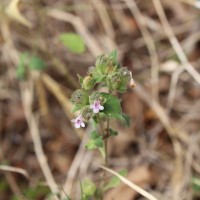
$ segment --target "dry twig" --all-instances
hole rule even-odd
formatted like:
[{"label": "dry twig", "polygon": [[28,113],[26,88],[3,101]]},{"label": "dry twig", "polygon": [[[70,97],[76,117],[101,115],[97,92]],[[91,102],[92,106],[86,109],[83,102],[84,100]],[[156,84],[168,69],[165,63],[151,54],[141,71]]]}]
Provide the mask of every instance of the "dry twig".
[{"label": "dry twig", "polygon": [[106,171],[107,171],[116,176],[124,183],[134,190],[136,191],[143,196],[149,200],[159,200],[152,195],[137,185],[125,178],[116,172],[106,167],[102,166],[99,166]]},{"label": "dry twig", "polygon": [[[161,3],[160,0],[153,0],[154,5],[156,9],[157,13],[159,17],[164,30],[173,48],[182,64],[183,68],[200,84],[200,75],[195,69],[189,62],[179,42],[174,34],[174,33],[169,23],[165,14]],[[176,85],[178,80],[177,75],[177,74],[179,75],[180,74],[175,71],[174,73],[176,73],[173,84],[173,87],[175,87],[175,83]],[[174,93],[174,91],[172,91],[172,86],[170,92],[170,93]],[[172,103],[172,99],[170,103],[171,105]],[[170,94],[171,97],[174,95]],[[177,69],[178,71],[180,70],[178,69]]]},{"label": "dry twig", "polygon": [[32,113],[33,90],[33,82],[31,81],[27,83],[29,85],[25,85],[21,84],[21,89],[22,101],[24,109],[25,115],[30,131],[33,141],[36,155],[43,173],[50,188],[55,200],[58,200],[58,197],[56,196],[59,192],[58,187],[55,181],[48,164],[47,161],[47,159],[45,155],[42,147],[42,143],[40,137],[39,130],[35,114]]},{"label": "dry twig", "polygon": [[22,169],[23,168],[14,167],[6,165],[0,165],[0,170],[11,172],[13,172],[21,174],[27,178],[29,178],[29,176],[26,170]]},{"label": "dry twig", "polygon": [[134,1],[124,0],[127,6],[130,10],[135,18],[137,22],[144,39],[145,42],[150,55],[151,63],[151,68],[152,86],[153,96],[158,102],[159,98],[158,90],[159,72],[159,61],[155,45],[152,37],[150,33],[147,28],[146,22],[146,18],[144,17]]},{"label": "dry twig", "polygon": [[65,193],[62,194],[63,198],[65,195],[66,192],[70,197],[72,189],[73,185],[73,183],[77,175],[77,173],[83,158],[85,154],[85,148],[86,142],[88,138],[87,134],[85,134],[82,140],[78,150],[75,156],[68,172],[66,181],[63,186],[63,189]]}]

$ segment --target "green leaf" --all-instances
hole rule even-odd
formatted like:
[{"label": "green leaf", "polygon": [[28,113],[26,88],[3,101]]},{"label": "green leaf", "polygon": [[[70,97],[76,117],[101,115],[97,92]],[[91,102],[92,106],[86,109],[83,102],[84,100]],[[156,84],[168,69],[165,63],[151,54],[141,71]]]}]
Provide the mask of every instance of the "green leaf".
[{"label": "green leaf", "polygon": [[24,52],[20,54],[19,62],[17,66],[16,73],[17,78],[23,80],[25,79],[26,72],[26,68],[25,68],[27,64],[27,60],[29,59],[29,54],[28,52]]},{"label": "green leaf", "polygon": [[122,116],[124,120],[123,121],[126,126],[130,126],[130,117],[124,113],[123,112]]},{"label": "green leaf", "polygon": [[99,148],[103,147],[103,141],[101,137],[95,139],[95,144],[97,148]]},{"label": "green leaf", "polygon": [[25,79],[26,72],[25,67],[21,66],[19,66],[16,70],[16,75],[18,79],[23,80]]},{"label": "green leaf", "polygon": [[97,188],[96,187],[96,186],[91,180],[87,179],[83,181],[82,180],[81,185],[83,199],[86,199],[87,200],[87,199],[95,194]]},{"label": "green leaf", "polygon": [[90,133],[90,137],[91,139],[95,139],[99,137],[99,133],[97,131],[93,131]]},{"label": "green leaf", "polygon": [[122,80],[117,90],[119,93],[123,93],[127,91],[127,80],[125,79],[123,80]]},{"label": "green leaf", "polygon": [[94,139],[90,139],[86,145],[86,147],[85,145],[86,149],[90,150],[99,148],[103,147],[103,141],[101,137],[100,136]]},{"label": "green leaf", "polygon": [[30,61],[28,67],[32,70],[44,70],[46,68],[46,64],[40,57],[36,56],[32,56],[30,59]]},{"label": "green leaf", "polygon": [[[118,177],[114,176],[103,188],[104,192],[105,191],[111,188],[115,187],[119,185],[121,181],[120,180]],[[120,175],[125,176],[127,175],[127,171],[125,170],[120,170],[122,171],[118,172]]]},{"label": "green leaf", "polygon": [[72,111],[73,113],[78,111],[79,110],[84,106],[80,105],[74,105],[72,109]]},{"label": "green leaf", "polygon": [[118,132],[111,129],[109,129],[109,132],[110,136],[117,136],[118,134]]},{"label": "green leaf", "polygon": [[86,149],[91,150],[91,149],[95,149],[103,147],[103,142],[102,138],[98,132],[96,131],[92,131],[90,134],[90,139],[86,145]]},{"label": "green leaf", "polygon": [[103,82],[106,77],[107,76],[99,74],[97,75],[98,74],[94,75],[95,83]]},{"label": "green leaf", "polygon": [[118,51],[114,50],[109,54],[110,59],[111,57],[115,65],[116,64],[118,63],[117,56],[117,52]]},{"label": "green leaf", "polygon": [[79,82],[82,86],[83,80],[84,78],[78,74],[77,74],[79,81]]},{"label": "green leaf", "polygon": [[17,65],[16,75],[18,79],[23,79],[27,78],[25,77],[26,75],[26,71],[27,67],[31,70],[42,70],[46,67],[46,63],[42,59],[37,56],[31,56],[31,54],[27,52],[24,52],[20,54],[20,58],[18,66]]},{"label": "green leaf", "polygon": [[80,35],[73,33],[63,33],[65,34],[61,34],[59,38],[60,40],[68,49],[69,50],[73,53],[81,54],[81,53],[85,52],[85,45],[84,41]]},{"label": "green leaf", "polygon": [[195,191],[200,191],[200,177],[193,177],[192,180],[192,189]]},{"label": "green leaf", "polygon": [[104,108],[103,113],[104,113],[109,117],[121,120],[124,118],[120,115],[122,115],[121,106],[119,101],[117,97],[111,94],[105,93],[100,93],[106,100],[105,105],[104,103]]}]

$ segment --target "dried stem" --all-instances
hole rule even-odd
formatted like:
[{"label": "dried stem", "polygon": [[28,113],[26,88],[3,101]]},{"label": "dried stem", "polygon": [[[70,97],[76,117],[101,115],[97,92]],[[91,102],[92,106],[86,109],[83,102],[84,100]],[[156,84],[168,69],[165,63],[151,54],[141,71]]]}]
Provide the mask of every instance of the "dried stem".
[{"label": "dried stem", "polygon": [[21,92],[23,105],[26,118],[30,131],[32,137],[36,155],[41,168],[44,175],[51,191],[55,196],[54,197],[55,200],[58,200],[58,197],[54,194],[58,194],[59,192],[58,187],[55,181],[48,164],[47,159],[42,147],[42,143],[40,137],[39,129],[36,118],[35,114],[33,114],[32,110],[31,106],[32,108],[33,90],[33,82],[30,82],[30,86],[28,85],[22,85],[21,83]]}]

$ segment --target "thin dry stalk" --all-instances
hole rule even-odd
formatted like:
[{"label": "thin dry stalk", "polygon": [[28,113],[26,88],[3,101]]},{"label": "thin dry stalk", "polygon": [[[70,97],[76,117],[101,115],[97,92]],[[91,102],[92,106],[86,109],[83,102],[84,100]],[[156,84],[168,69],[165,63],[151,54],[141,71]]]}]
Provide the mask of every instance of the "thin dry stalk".
[{"label": "thin dry stalk", "polygon": [[33,83],[31,80],[28,84],[30,85],[22,85],[21,83],[21,91],[22,101],[24,109],[25,115],[30,131],[32,137],[37,158],[41,168],[46,180],[48,185],[50,188],[55,200],[58,200],[58,197],[55,195],[59,193],[58,187],[55,181],[48,164],[47,161],[47,159],[45,155],[42,147],[42,143],[40,138],[39,129],[37,122],[36,117],[32,112],[33,89]]},{"label": "thin dry stalk", "polygon": [[122,176],[116,172],[106,167],[102,166],[99,166],[106,171],[107,171],[116,176],[125,184],[131,188],[136,191],[143,196],[149,200],[159,200],[156,198],[152,195],[137,185],[130,181],[126,178]]},{"label": "thin dry stalk", "polygon": [[134,90],[138,95],[147,105],[151,107],[151,108],[157,115],[164,127],[167,131],[172,140],[174,147],[174,151],[175,151],[177,155],[182,155],[182,149],[179,143],[176,139],[177,138],[178,138],[184,142],[188,140],[188,138],[187,134],[180,130],[178,132],[178,128],[175,127],[170,121],[165,111],[162,106],[155,101],[156,100],[151,99],[147,92],[144,89],[139,83],[136,83],[137,86]]},{"label": "thin dry stalk", "polygon": [[[25,200],[24,196],[23,196],[21,191],[16,181],[12,175],[9,171],[10,170],[4,170],[9,168],[6,168],[7,166],[4,167],[5,166],[1,166],[4,168],[1,169],[8,172],[5,172],[5,177],[13,193],[16,197],[20,199]],[[0,147],[0,157],[3,158],[4,158],[4,155],[2,150]]]},{"label": "thin dry stalk", "polygon": [[6,165],[0,165],[0,170],[4,171],[13,172],[21,174],[27,178],[29,178],[29,176],[26,170],[22,169],[23,168],[14,167]]},{"label": "thin dry stalk", "polygon": [[165,14],[161,3],[160,0],[152,0],[154,4],[156,10],[159,17],[164,30],[173,48],[181,62],[185,70],[200,84],[200,75],[189,62],[179,42],[174,34],[174,33],[169,23]]},{"label": "thin dry stalk", "polygon": [[41,78],[44,84],[47,88],[57,99],[60,103],[61,105],[64,109],[64,111],[66,115],[69,119],[71,119],[75,116],[71,113],[72,108],[72,104],[66,95],[64,95],[63,90],[58,83],[54,80],[48,75],[47,74],[43,74],[42,73]]},{"label": "thin dry stalk", "polygon": [[[43,82],[47,88],[55,97],[59,102],[63,108],[64,111],[66,115],[70,120],[76,116],[71,112],[72,110],[72,104],[68,98],[63,92],[63,90],[58,83],[51,78],[51,77],[46,74],[43,74],[41,78],[42,78]],[[73,129],[79,138],[83,138],[82,137],[84,134],[82,130],[81,129],[77,129],[73,128]]]},{"label": "thin dry stalk", "polygon": [[[191,17],[190,19],[185,22],[182,23],[182,24],[174,26],[173,29],[174,33],[176,36],[179,35],[189,32],[191,27],[191,23],[194,25],[192,26],[197,26],[198,21],[199,20],[194,17]],[[166,37],[167,37],[165,33],[162,29],[162,26],[157,24],[159,22],[156,22],[156,26],[157,28],[156,32],[152,33],[152,37],[154,38],[154,42],[156,43],[160,41],[161,40],[166,39]],[[139,38],[134,42],[134,46],[135,46],[139,48],[143,47],[145,44],[143,40],[143,38]],[[147,23],[149,29],[153,30],[153,26],[152,28],[151,24]],[[150,20],[150,19],[147,15],[146,17],[148,23]]]},{"label": "thin dry stalk", "polygon": [[174,100],[176,95],[176,88],[180,74],[184,71],[184,68],[180,68],[179,66],[179,68],[175,70],[175,71],[172,75],[171,81],[170,85],[168,98],[167,101],[167,109],[169,113],[173,107]]},{"label": "thin dry stalk", "polygon": [[135,2],[135,1],[124,0],[126,4],[129,8],[136,20],[145,42],[149,53],[150,54],[151,64],[151,68],[152,86],[152,93],[155,100],[159,101],[159,93],[158,89],[159,75],[159,61],[157,53],[155,43],[154,45],[154,41],[148,29],[147,28],[146,18],[143,16],[136,3]]},{"label": "thin dry stalk", "polygon": [[93,5],[97,11],[99,15],[105,30],[106,34],[112,39],[114,39],[115,35],[115,33],[112,22],[108,13],[105,5],[103,1],[101,0],[92,0]]},{"label": "thin dry stalk", "polygon": [[77,176],[77,173],[82,164],[83,158],[85,154],[85,146],[89,135],[85,134],[82,140],[78,150],[75,156],[68,172],[66,181],[63,186],[64,193],[63,191],[62,196],[63,197],[65,197],[65,193],[66,194],[70,196],[72,191],[73,184]]},{"label": "thin dry stalk", "polygon": [[45,115],[49,113],[49,107],[46,97],[46,93],[41,77],[37,77],[39,78],[36,81],[36,87],[37,97],[39,102],[41,113],[41,115]]},{"label": "thin dry stalk", "polygon": [[[22,101],[26,118],[31,134],[33,141],[36,154],[38,160],[41,168],[48,184],[51,190],[54,195],[58,193],[58,188],[48,165],[46,157],[42,148],[42,145],[37,124],[36,119],[32,112],[33,89],[33,86],[32,81],[29,86],[22,87],[25,85],[21,84],[20,87],[21,85],[20,91],[21,89]],[[4,24],[2,21],[1,26],[1,30],[4,38],[7,44],[9,44],[9,51],[8,49],[4,49],[4,53],[6,54],[7,52],[8,56],[6,58],[9,62],[11,59],[16,66],[19,61],[19,54],[17,50],[15,49],[10,32],[9,26],[8,23],[4,22]],[[57,196],[53,199],[58,200]]]}]

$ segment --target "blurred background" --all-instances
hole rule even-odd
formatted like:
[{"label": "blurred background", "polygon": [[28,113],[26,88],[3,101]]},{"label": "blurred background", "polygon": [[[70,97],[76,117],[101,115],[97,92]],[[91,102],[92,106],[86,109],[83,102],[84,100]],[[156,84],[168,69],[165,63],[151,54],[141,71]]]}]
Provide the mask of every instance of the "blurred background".
[{"label": "blurred background", "polygon": [[[127,169],[128,173],[127,178],[145,189],[161,200],[200,200],[200,66],[200,20],[199,1],[187,0],[37,0],[0,0],[0,200],[24,199],[33,200],[48,199],[50,194],[64,191],[73,199],[80,199],[80,180],[87,176],[97,183],[101,180],[99,166],[103,162],[98,152],[87,152],[84,147],[87,139],[88,129],[75,129],[71,123],[74,116],[71,112],[70,96],[75,89],[80,88],[76,74],[85,75],[88,67],[94,65],[96,57],[102,53],[108,53],[115,49],[118,53],[119,62],[132,71],[136,85],[135,89],[129,88],[127,93],[119,94],[123,111],[130,116],[130,127],[125,127],[116,121],[112,121],[111,127],[118,130],[119,135],[109,141],[109,167],[114,170]],[[133,190],[122,184],[114,189],[108,191],[104,198],[106,200],[140,200],[145,199]]]}]

